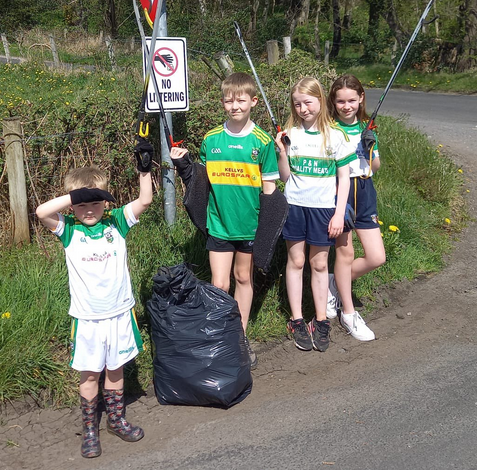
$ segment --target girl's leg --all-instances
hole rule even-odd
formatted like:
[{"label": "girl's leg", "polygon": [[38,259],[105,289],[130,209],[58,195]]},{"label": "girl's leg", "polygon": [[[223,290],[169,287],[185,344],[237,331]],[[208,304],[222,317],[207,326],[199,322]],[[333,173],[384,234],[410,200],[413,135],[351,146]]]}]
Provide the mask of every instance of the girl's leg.
[{"label": "girl's leg", "polygon": [[326,320],[326,309],[328,293],[328,260],[329,246],[318,246],[310,245],[310,251],[309,258],[311,270],[311,286],[315,309],[315,313],[317,321],[321,321]]},{"label": "girl's leg", "polygon": [[227,292],[229,291],[230,285],[230,275],[232,267],[234,255],[234,252],[225,252],[209,251],[209,260],[211,268],[212,276],[211,283],[215,286]]},{"label": "girl's leg", "polygon": [[328,295],[328,260],[329,246],[318,246],[310,245],[311,286],[312,290],[315,308],[315,318],[308,324],[311,335],[314,349],[323,352],[327,350],[330,340],[330,322],[326,316],[326,311]]},{"label": "girl's leg", "polygon": [[385,263],[386,259],[384,244],[382,238],[380,228],[375,228],[373,229],[356,229],[356,233],[364,249],[364,256],[356,259],[352,262],[351,273],[352,281],[377,268]]},{"label": "girl's leg", "polygon": [[336,283],[343,308],[342,312],[347,314],[350,313],[354,313],[355,310],[352,298],[352,267],[354,260],[354,250],[352,242],[352,231],[341,234],[336,240],[336,258],[334,268],[334,274]]},{"label": "girl's leg", "polygon": [[252,253],[236,252],[235,256],[234,267],[235,288],[234,297],[238,304],[241,316],[244,333],[246,331],[253,299],[253,268]]},{"label": "girl's leg", "polygon": [[303,270],[305,263],[305,257],[306,245],[305,241],[292,241],[286,240],[288,255],[286,269],[286,281],[287,293],[293,321],[302,318],[303,318],[302,311]]}]

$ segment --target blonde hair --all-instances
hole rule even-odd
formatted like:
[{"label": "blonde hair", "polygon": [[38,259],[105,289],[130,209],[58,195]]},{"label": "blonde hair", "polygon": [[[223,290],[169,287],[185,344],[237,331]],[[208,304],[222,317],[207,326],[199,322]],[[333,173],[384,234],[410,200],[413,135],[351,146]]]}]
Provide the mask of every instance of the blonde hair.
[{"label": "blonde hair", "polygon": [[64,182],[65,191],[68,192],[75,189],[85,188],[98,188],[104,190],[108,190],[108,180],[106,175],[96,164],[91,166],[72,169],[66,174]]},{"label": "blonde hair", "polygon": [[314,125],[323,136],[323,145],[326,149],[326,143],[329,136],[329,131],[331,123],[331,117],[328,110],[326,96],[323,87],[317,79],[313,77],[304,77],[297,82],[292,88],[290,92],[290,101],[291,113],[284,128],[289,130],[293,127],[300,127],[303,121],[299,116],[294,106],[293,93],[298,92],[318,98],[320,105],[320,111],[318,114]]},{"label": "blonde hair", "polygon": [[255,82],[251,76],[245,73],[241,72],[237,72],[230,75],[222,82],[221,87],[222,97],[225,98],[229,96],[235,97],[235,95],[244,93],[249,95],[252,99],[257,95],[257,91]]}]

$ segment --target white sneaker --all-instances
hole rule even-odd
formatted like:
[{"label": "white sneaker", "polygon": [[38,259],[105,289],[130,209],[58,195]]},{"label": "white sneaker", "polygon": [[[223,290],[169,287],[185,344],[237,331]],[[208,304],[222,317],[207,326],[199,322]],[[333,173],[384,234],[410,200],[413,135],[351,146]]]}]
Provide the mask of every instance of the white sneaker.
[{"label": "white sneaker", "polygon": [[328,299],[327,304],[326,315],[328,319],[332,319],[336,318],[337,314],[337,310],[341,307],[341,303],[338,292],[334,276],[334,274],[329,274],[329,280]]},{"label": "white sneaker", "polygon": [[340,322],[343,327],[356,339],[362,341],[370,341],[375,339],[375,335],[373,331],[367,326],[365,322],[357,311],[355,311],[354,314],[346,314],[342,313],[340,317]]}]

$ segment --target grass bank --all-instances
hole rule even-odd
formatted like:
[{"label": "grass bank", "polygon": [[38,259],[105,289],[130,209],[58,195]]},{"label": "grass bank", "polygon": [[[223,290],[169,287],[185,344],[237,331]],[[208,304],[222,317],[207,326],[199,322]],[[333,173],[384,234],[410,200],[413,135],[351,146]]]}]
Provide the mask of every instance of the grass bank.
[{"label": "grass bank", "polygon": [[[462,175],[452,162],[440,153],[440,148],[431,146],[425,137],[387,117],[380,119],[379,137],[383,166],[375,178],[379,199],[379,210],[388,260],[384,266],[357,281],[354,287],[355,294],[368,308],[372,308],[373,295],[380,285],[438,270],[443,266],[442,256],[451,248],[452,236],[462,228],[465,218],[462,200]],[[77,402],[77,376],[67,365],[70,321],[67,314],[69,299],[67,276],[61,245],[45,232],[41,232],[42,244],[34,243],[20,249],[1,250],[0,259],[0,401],[13,400],[29,394],[41,404],[67,405]],[[174,265],[185,260],[197,265],[196,273],[200,279],[211,279],[203,237],[196,232],[179,203],[177,223],[171,228],[164,224],[161,198],[157,195],[153,206],[142,216],[140,224],[132,230],[128,240],[130,267],[137,300],[137,310],[146,350],[128,370],[130,392],[148,387],[152,379],[152,361],[149,334],[150,327],[146,304],[151,295],[152,277],[160,266]],[[285,322],[289,316],[284,280],[286,253],[284,245],[279,243],[270,276],[265,280],[260,280],[250,326],[250,337],[261,341],[285,335]],[[305,288],[305,315],[311,318],[313,311],[309,289]]]},{"label": "grass bank", "polygon": [[[473,94],[477,93],[477,82],[475,78],[475,70],[462,73],[436,72],[432,73],[415,70],[408,70],[404,69],[399,71],[394,81],[393,88],[403,88],[431,92],[457,93],[466,94]],[[361,66],[355,66],[344,69],[337,69],[338,74],[346,73],[350,73],[358,77],[367,88],[384,88],[387,84],[393,72],[391,67],[384,65],[365,65]]]}]

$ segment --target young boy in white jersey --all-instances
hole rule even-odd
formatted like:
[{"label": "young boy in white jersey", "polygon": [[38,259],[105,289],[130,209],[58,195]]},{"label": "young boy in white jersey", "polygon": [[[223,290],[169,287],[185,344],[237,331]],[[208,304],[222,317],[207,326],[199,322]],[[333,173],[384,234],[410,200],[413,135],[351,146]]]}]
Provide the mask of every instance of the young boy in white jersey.
[{"label": "young boy in white jersey", "polygon": [[[238,304],[240,310],[244,332],[246,332],[253,296],[253,266],[252,253],[260,208],[259,196],[262,191],[266,194],[272,194],[275,189],[275,181],[279,176],[274,143],[273,139],[250,119],[251,110],[258,102],[255,81],[247,73],[232,73],[221,85],[222,97],[221,101],[229,119],[225,123],[211,130],[206,134],[200,149],[200,159],[205,166],[210,185],[210,191],[207,210],[207,225],[208,237],[206,242],[212,274],[212,284],[228,292],[230,285],[230,275],[232,268],[235,281],[234,297]],[[174,162],[182,176],[181,168],[191,164],[186,155],[186,149],[181,149],[181,154],[174,158],[182,159]],[[251,360],[252,370],[257,364],[257,358],[246,337],[246,343]]]},{"label": "young boy in white jersey", "polygon": [[[153,198],[151,175],[153,147],[142,138],[135,149],[138,165],[140,190],[138,198],[120,208],[109,210],[108,203],[116,200],[107,190],[108,184],[106,174],[96,166],[73,169],[65,177],[65,194],[40,205],[35,212],[41,222],[59,238],[64,247],[68,271],[71,300],[69,315],[73,316],[71,335],[72,346],[70,366],[80,372],[80,389],[83,430],[81,453],[84,458],[92,458],[101,455],[97,411],[100,374],[105,370],[105,375],[103,395],[107,416],[107,430],[128,442],[138,441],[145,435],[142,429],[127,422],[124,416],[124,389],[123,366],[142,350],[142,342],[133,307],[135,303],[127,263],[127,254],[125,238],[131,227],[138,223],[138,218],[149,206]],[[60,212],[72,209],[73,215],[64,215]]]}]

